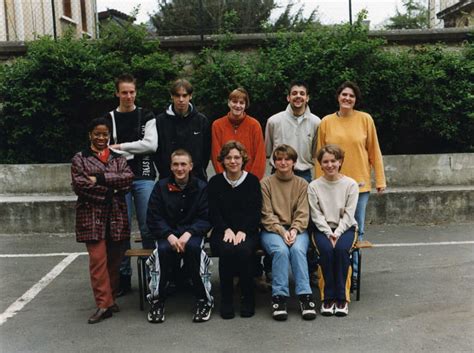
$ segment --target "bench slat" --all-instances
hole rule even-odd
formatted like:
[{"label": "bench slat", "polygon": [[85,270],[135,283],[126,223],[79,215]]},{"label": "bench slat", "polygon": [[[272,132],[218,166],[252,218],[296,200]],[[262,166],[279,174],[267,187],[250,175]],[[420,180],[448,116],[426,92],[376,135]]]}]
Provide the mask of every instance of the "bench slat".
[{"label": "bench slat", "polygon": [[372,248],[373,246],[373,245],[370,241],[364,240],[362,241],[357,241],[355,245],[355,247],[359,249],[366,248]]}]

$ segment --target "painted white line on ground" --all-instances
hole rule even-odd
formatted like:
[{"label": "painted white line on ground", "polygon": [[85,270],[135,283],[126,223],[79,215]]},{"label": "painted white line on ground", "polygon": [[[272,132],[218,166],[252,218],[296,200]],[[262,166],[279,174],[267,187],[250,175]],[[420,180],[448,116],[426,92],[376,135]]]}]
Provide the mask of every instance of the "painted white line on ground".
[{"label": "painted white line on ground", "polygon": [[66,256],[75,255],[79,256],[84,255],[88,255],[88,253],[86,252],[76,252],[74,253],[54,253],[34,254],[0,254],[0,258],[6,258],[27,257],[43,257]]},{"label": "painted white line on ground", "polygon": [[50,283],[69,265],[79,256],[79,253],[74,253],[69,255],[58,264],[47,274],[38,282],[34,285],[4,311],[0,316],[0,326],[4,324],[8,319],[13,317],[27,304],[33,299]]},{"label": "painted white line on ground", "polygon": [[424,246],[434,246],[455,245],[461,245],[474,244],[474,241],[450,241],[448,242],[431,242],[405,243],[377,244],[373,244],[373,247],[405,247]]}]

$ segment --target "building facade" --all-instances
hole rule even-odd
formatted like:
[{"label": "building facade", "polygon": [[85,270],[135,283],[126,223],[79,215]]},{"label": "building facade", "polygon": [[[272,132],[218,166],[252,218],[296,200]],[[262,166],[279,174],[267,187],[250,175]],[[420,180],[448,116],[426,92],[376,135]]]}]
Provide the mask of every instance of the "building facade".
[{"label": "building facade", "polygon": [[430,27],[435,28],[469,27],[474,26],[474,0],[463,0],[459,1],[455,0],[429,0],[430,22]]},{"label": "building facade", "polygon": [[96,0],[0,0],[0,41],[27,41],[32,40],[44,35],[50,35],[54,37],[59,37],[70,31],[78,38],[82,37],[93,38],[97,38],[97,5]]}]

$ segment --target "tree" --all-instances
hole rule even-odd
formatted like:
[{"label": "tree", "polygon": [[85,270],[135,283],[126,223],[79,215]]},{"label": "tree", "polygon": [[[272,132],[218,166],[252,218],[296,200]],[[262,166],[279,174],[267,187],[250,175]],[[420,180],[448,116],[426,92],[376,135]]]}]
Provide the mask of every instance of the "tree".
[{"label": "tree", "polygon": [[287,4],[287,5],[284,11],[277,19],[273,24],[269,25],[269,30],[273,31],[286,30],[299,32],[309,28],[309,27],[320,24],[318,16],[318,12],[316,9],[311,12],[309,16],[306,19],[303,14],[304,10],[304,5],[299,8],[295,13],[291,13],[295,3],[291,2]]},{"label": "tree", "polygon": [[[151,16],[151,22],[156,29],[159,35],[177,35],[210,34],[221,33],[225,31],[231,31],[237,33],[243,33],[262,32],[264,29],[264,24],[269,20],[271,13],[278,6],[274,0],[173,0],[169,1],[165,0],[159,0],[159,8],[158,12]],[[226,20],[231,13],[231,28],[228,28],[228,24]]]},{"label": "tree", "polygon": [[406,12],[402,14],[397,7],[395,16],[389,18],[389,23],[384,27],[387,29],[419,29],[428,28],[429,24],[428,10],[426,6],[419,2],[415,0],[403,0],[403,7],[405,8]]}]

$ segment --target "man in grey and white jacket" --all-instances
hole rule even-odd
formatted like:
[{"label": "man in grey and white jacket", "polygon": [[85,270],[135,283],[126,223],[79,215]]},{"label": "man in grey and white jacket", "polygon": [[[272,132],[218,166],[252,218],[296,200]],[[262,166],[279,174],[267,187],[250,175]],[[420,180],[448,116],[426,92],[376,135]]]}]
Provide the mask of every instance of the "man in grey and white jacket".
[{"label": "man in grey and white jacket", "polygon": [[285,111],[280,112],[270,117],[267,121],[265,135],[265,143],[267,159],[271,156],[275,148],[283,143],[291,146],[297,151],[298,157],[294,171],[295,175],[302,177],[310,183],[312,179],[311,172],[314,166],[314,161],[317,132],[321,119],[312,113],[308,105],[309,95],[308,85],[303,81],[295,81],[290,82],[287,98],[288,105]]},{"label": "man in grey and white jacket", "polygon": [[[152,158],[157,148],[158,142],[158,137],[156,129],[156,120],[153,113],[135,105],[136,91],[136,81],[132,75],[125,74],[118,77],[115,81],[116,90],[115,94],[119,100],[119,106],[106,115],[111,120],[112,130],[110,148],[126,157],[128,163],[134,174],[132,189],[126,196],[127,207],[129,223],[131,223],[132,208],[135,206],[135,210],[144,248],[154,248],[154,243],[146,224],[146,217],[149,198],[154,186],[156,175],[156,170]],[[131,279],[132,271],[129,258],[123,258],[120,270],[120,286],[117,296],[123,295],[131,289]],[[131,242],[127,242],[129,247]]]}]

